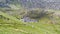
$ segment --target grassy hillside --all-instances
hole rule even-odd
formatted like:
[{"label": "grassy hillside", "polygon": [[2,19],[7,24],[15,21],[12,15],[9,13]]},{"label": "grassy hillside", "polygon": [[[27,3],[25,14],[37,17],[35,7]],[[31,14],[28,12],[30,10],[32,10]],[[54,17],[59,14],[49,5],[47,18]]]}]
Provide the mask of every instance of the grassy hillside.
[{"label": "grassy hillside", "polygon": [[[8,14],[4,12],[0,11],[0,34],[60,34],[60,18],[57,18],[57,16],[53,17],[55,18],[57,22],[56,23],[52,23],[54,22],[47,17],[44,17],[39,20],[39,22],[33,23],[34,22],[29,23],[27,22],[23,22],[18,19],[14,16]],[[55,10],[48,10],[50,11],[54,11]],[[56,12],[60,12],[60,11],[55,11]]]},{"label": "grassy hillside", "polygon": [[[44,9],[49,12],[47,12],[48,14],[47,16],[44,16],[45,17],[39,18],[39,21],[38,22],[24,22],[22,20],[20,20],[22,17],[29,14],[29,16],[31,16],[34,17],[36,13],[37,14],[36,16],[38,15],[39,16],[39,14],[38,14],[39,12],[37,13],[35,12],[35,14],[34,14],[33,15],[31,14],[32,12],[30,14],[28,13],[28,14],[26,14],[27,13],[27,11],[29,11],[29,10],[33,10],[33,8],[39,8],[41,4],[41,8],[48,7],[48,8],[52,8],[55,9],[55,8],[58,9],[60,4],[57,6],[57,3],[56,3],[56,8],[54,3],[46,3],[46,2],[42,2],[42,0],[38,0],[38,1],[34,0],[31,1],[29,0],[29,1],[24,0],[22,1],[22,0],[6,0],[4,1],[4,0],[0,0],[1,2],[0,2],[0,5],[2,5],[0,6],[0,34],[60,34],[60,10],[51,10],[51,9]],[[51,12],[56,12],[52,15],[52,14],[50,14]],[[28,9],[28,8],[32,8],[32,9]],[[24,9],[27,8],[28,10]],[[24,6],[25,8],[22,7]],[[36,9],[34,9],[35,11]],[[38,11],[40,11],[40,9]],[[53,18],[51,16],[53,16]],[[41,2],[39,3],[39,2]],[[6,5],[8,5],[6,6]],[[26,6],[25,6],[26,5]],[[2,7],[1,6],[2,6]],[[53,7],[54,6],[54,7]],[[58,7],[58,8],[57,7]],[[41,14],[42,15],[42,14]],[[43,14],[44,15],[44,14]],[[51,18],[50,17],[51,17]]]}]

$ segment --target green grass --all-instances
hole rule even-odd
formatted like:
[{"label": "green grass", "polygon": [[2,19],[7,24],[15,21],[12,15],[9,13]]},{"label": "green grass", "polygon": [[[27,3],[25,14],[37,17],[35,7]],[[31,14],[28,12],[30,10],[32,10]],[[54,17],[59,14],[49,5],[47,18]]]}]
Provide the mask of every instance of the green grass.
[{"label": "green grass", "polygon": [[55,24],[56,23],[50,23],[53,22],[49,19],[45,17],[40,19],[40,21],[36,23],[31,23],[23,22],[17,19],[17,18],[7,14],[0,11],[0,15],[1,15],[6,18],[9,18],[9,20],[1,18],[0,19],[0,34],[60,34],[60,25],[59,21],[60,23],[60,18],[56,20],[59,22]]}]

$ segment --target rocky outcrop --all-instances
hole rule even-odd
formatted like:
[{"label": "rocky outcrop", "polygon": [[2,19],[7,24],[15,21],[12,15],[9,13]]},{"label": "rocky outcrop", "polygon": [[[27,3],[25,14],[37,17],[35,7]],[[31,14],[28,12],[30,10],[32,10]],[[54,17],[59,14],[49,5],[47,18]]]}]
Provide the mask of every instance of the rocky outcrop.
[{"label": "rocky outcrop", "polygon": [[23,0],[25,1],[21,0],[20,0],[22,5],[27,8],[40,8],[51,9],[60,9],[60,0]]},{"label": "rocky outcrop", "polygon": [[[33,8],[39,8],[52,9],[58,9],[59,11],[60,7],[60,0],[0,0],[0,4],[1,6],[0,7],[3,6],[6,7],[7,4],[19,4],[28,9]],[[3,3],[4,3],[4,4],[3,5]],[[4,5],[5,5],[6,6],[4,6]]]}]

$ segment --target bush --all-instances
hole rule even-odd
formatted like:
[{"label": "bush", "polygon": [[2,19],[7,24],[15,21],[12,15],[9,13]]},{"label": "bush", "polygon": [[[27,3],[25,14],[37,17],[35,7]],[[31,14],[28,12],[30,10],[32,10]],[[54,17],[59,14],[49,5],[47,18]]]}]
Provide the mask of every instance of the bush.
[{"label": "bush", "polygon": [[34,9],[32,10],[31,10],[27,12],[27,16],[31,18],[40,18],[44,16],[46,16],[46,11],[45,11],[41,9]]}]

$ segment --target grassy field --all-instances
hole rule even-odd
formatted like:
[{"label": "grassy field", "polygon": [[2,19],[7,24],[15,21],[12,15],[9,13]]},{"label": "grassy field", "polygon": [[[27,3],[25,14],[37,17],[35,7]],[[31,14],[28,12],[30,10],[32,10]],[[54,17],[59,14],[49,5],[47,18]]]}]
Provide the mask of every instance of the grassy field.
[{"label": "grassy field", "polygon": [[2,15],[2,18],[0,18],[0,34],[60,34],[60,18],[57,18],[58,23],[57,21],[57,23],[52,23],[52,20],[48,19],[50,18],[44,17],[39,20],[39,22],[32,23],[34,22],[31,23],[29,22],[30,23],[24,22],[23,22],[19,20],[15,17],[9,15],[0,11],[0,15]]}]

